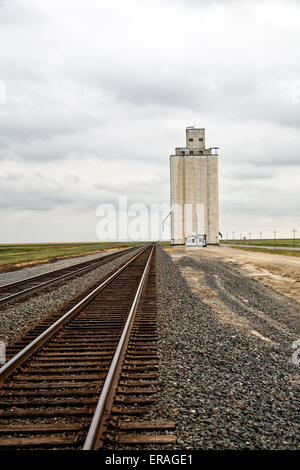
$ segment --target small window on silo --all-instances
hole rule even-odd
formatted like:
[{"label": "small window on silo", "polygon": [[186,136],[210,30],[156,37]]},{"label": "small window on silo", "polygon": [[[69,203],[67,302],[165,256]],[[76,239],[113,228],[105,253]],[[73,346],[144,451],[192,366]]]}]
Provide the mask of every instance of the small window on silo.
[{"label": "small window on silo", "polygon": [[199,141],[202,142],[203,142],[203,138],[199,138]]},{"label": "small window on silo", "polygon": [[185,152],[183,151],[181,151],[181,155],[185,155]]},{"label": "small window on silo", "polygon": [[200,155],[203,155],[203,151],[201,149],[200,151]]},{"label": "small window on silo", "polygon": [[193,138],[189,138],[189,142],[193,142]]},{"label": "small window on silo", "polygon": [[194,153],[192,150],[188,153],[191,155],[195,154]]}]

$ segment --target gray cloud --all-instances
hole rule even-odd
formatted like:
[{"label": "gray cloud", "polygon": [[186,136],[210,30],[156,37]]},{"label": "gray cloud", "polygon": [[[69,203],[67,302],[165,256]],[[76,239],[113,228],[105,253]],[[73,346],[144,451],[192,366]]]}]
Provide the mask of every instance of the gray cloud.
[{"label": "gray cloud", "polygon": [[[130,201],[149,203],[168,200],[168,159],[175,146],[184,145],[184,127],[194,123],[207,128],[207,146],[220,145],[221,224],[228,227],[233,219],[246,226],[245,211],[261,225],[263,212],[274,221],[285,213],[291,214],[286,224],[297,223],[297,198],[291,195],[299,183],[297,171],[300,151],[300,69],[297,46],[300,36],[297,20],[300,12],[300,5],[294,1],[267,0],[238,2],[234,0],[225,1],[161,0],[134,0],[110,2],[106,0],[67,1],[1,0],[0,5],[0,79],[7,84],[7,103],[0,106],[0,206],[4,212],[13,211],[17,225],[23,211],[67,212],[78,227],[84,211],[94,214],[98,203],[116,201],[118,195],[128,194]],[[49,228],[49,237],[55,237],[55,228]]]}]

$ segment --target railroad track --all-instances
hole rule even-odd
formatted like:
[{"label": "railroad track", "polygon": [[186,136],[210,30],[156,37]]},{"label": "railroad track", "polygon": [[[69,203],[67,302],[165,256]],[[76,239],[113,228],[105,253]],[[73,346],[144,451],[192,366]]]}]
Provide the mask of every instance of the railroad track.
[{"label": "railroad track", "polygon": [[134,447],[146,444],[175,443],[175,436],[168,431],[174,428],[174,423],[141,419],[155,399],[158,363],[156,348],[156,296],[155,273],[155,246],[148,246],[119,268],[97,287],[15,356],[0,369],[0,448],[28,449],[98,449],[107,443],[112,447],[129,446]]},{"label": "railroad track", "polygon": [[47,272],[41,275],[31,276],[19,281],[0,286],[0,305],[13,300],[17,300],[23,298],[29,294],[33,294],[58,283],[64,282],[71,278],[81,275],[88,272],[93,269],[106,264],[114,259],[137,249],[136,247],[131,248],[99,257],[93,260],[87,261],[56,270]]}]

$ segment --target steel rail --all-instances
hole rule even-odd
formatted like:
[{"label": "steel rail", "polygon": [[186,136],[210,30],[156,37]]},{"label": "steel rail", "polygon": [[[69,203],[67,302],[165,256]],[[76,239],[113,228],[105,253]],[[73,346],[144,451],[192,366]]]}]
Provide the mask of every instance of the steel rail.
[{"label": "steel rail", "polygon": [[75,268],[73,267],[81,266],[86,265],[90,266],[90,264],[88,263],[98,262],[101,260],[118,253],[124,253],[133,249],[137,247],[132,247],[134,248],[130,248],[113,253],[108,253],[101,256],[92,260],[76,263],[75,264],[60,268],[56,270],[48,271],[44,273],[31,276],[6,284],[0,285],[0,290],[14,286],[16,286],[26,281],[31,281],[47,275],[50,275],[54,273],[58,273],[65,270]]},{"label": "steel rail", "polygon": [[116,386],[116,375],[117,375],[124,357],[126,350],[138,305],[148,273],[154,249],[153,245],[143,273],[125,325],[110,367],[100,395],[94,415],[82,450],[95,450],[97,446],[97,442],[99,438],[100,431],[102,427],[105,416],[107,403],[110,397],[111,392]]},{"label": "steel rail", "polygon": [[[0,304],[8,301],[23,295],[27,293],[41,288],[54,283],[62,279],[67,279],[83,271],[90,269],[95,268],[103,263],[108,257],[121,256],[133,250],[135,248],[129,248],[131,249],[119,251],[118,253],[108,254],[101,257],[96,261],[70,272],[51,279],[30,287],[9,295],[0,299]],[[75,265],[57,270],[47,272],[40,275],[33,276],[8,284],[0,286],[0,292],[5,289],[12,288],[20,284],[53,274],[70,269],[75,266],[76,268],[76,263]],[[79,266],[82,263],[78,263]]]},{"label": "steel rail", "polygon": [[150,247],[147,245],[136,255],[128,261],[120,268],[116,271],[78,303],[67,312],[58,320],[52,324],[52,325],[18,353],[4,365],[0,369],[0,387],[3,382],[15,369],[21,365],[50,338],[65,324],[87,305],[96,295],[108,285],[118,276],[136,259]]}]

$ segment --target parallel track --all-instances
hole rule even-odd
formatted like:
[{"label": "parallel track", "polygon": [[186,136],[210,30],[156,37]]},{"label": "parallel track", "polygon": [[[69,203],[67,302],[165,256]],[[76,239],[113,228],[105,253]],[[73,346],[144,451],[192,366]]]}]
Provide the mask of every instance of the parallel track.
[{"label": "parallel track", "polygon": [[0,305],[13,300],[14,301],[23,298],[28,295],[33,294],[58,283],[64,282],[71,278],[81,275],[88,272],[93,269],[106,264],[114,259],[137,249],[136,246],[125,250],[121,250],[117,252],[102,256],[92,260],[87,261],[56,270],[44,273],[40,275],[32,276],[26,278],[15,282],[0,286]]},{"label": "parallel track", "polygon": [[[148,404],[152,402],[156,384],[158,363],[156,353],[156,311],[154,247],[146,247],[87,296],[0,369],[0,448],[63,449],[99,449],[106,441],[116,446],[146,443],[174,442],[174,435],[157,435],[157,429],[173,429],[173,423],[166,423],[134,421],[128,423],[128,418],[146,413]],[[148,431],[141,437],[140,433],[144,428]]]}]

